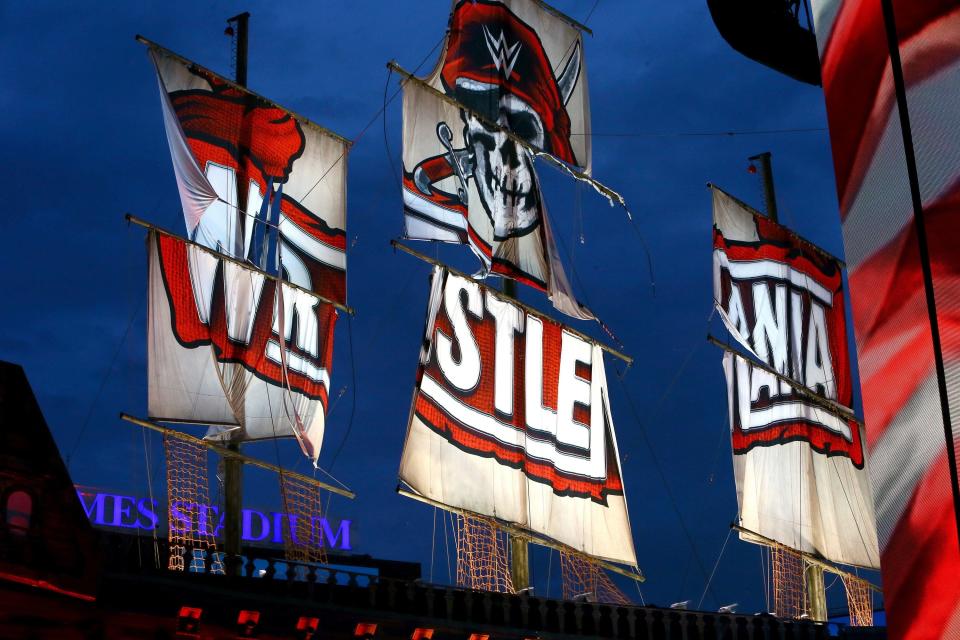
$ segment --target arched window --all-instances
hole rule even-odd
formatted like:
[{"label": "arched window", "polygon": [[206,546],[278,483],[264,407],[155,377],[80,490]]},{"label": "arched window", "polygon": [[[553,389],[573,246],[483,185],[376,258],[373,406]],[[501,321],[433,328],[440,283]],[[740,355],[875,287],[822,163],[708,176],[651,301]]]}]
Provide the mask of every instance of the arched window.
[{"label": "arched window", "polygon": [[32,513],[32,499],[30,495],[23,491],[14,491],[7,496],[5,519],[10,532],[16,535],[24,535],[29,531]]}]

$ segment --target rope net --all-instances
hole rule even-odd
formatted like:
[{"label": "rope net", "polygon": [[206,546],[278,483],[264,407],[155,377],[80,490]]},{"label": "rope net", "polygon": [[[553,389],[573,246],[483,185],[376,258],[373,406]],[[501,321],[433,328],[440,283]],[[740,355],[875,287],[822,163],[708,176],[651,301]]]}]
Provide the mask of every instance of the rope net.
[{"label": "rope net", "polygon": [[802,556],[794,550],[782,545],[770,545],[769,549],[772,572],[772,585],[774,614],[780,618],[799,619],[807,613],[807,597],[805,579],[805,572],[806,564]]},{"label": "rope net", "polygon": [[213,527],[218,526],[216,521],[211,522],[209,487],[208,482],[207,449],[201,442],[187,440],[166,434],[163,439],[166,459],[166,470],[168,490],[169,561],[168,566],[169,570],[186,571],[185,556],[188,549],[191,553],[190,572],[202,572],[206,571],[206,557],[210,560],[209,573],[223,574],[224,570],[220,556],[217,552]]},{"label": "rope net", "polygon": [[585,597],[589,602],[595,602],[618,605],[631,605],[631,601],[625,595],[613,582],[607,573],[591,557],[572,551],[560,551],[563,595],[563,600],[572,600],[579,596]]},{"label": "rope net", "polygon": [[456,534],[457,560],[457,586],[478,590],[506,593],[515,593],[511,577],[508,553],[508,535],[497,527],[491,520],[458,513]]},{"label": "rope net", "polygon": [[846,593],[851,626],[873,626],[873,613],[871,589],[868,582],[852,574],[842,573],[841,577],[843,581]]},{"label": "rope net", "polygon": [[314,484],[280,473],[281,499],[286,516],[283,526],[283,535],[286,559],[290,561],[326,564],[327,560],[326,551],[323,544],[323,532],[321,520],[321,511],[320,492]]}]

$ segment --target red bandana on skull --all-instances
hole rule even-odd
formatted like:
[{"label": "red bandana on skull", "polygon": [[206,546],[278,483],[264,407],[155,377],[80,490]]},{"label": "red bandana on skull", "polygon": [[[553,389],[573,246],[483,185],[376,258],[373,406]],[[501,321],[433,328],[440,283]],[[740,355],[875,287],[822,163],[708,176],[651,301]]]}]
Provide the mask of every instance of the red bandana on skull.
[{"label": "red bandana on skull", "polygon": [[[501,3],[464,0],[454,10],[451,21],[447,55],[440,75],[446,91],[472,108],[477,104],[464,94],[476,93],[478,87],[494,88],[497,94],[510,94],[522,100],[539,115],[544,129],[544,150],[568,163],[576,165],[577,161],[570,143],[570,120],[549,60],[537,33]],[[486,115],[481,108],[476,110],[496,122],[496,114]],[[492,100],[487,103],[495,108],[499,100]]]},{"label": "red bandana on skull", "polygon": [[246,185],[248,180],[255,180],[263,193],[267,191],[267,177],[283,182],[289,177],[293,164],[304,152],[305,139],[300,125],[293,116],[283,110],[228,85],[212,74],[198,70],[194,72],[210,82],[211,90],[193,90],[175,91],[169,95],[188,142],[201,167],[205,167],[207,162],[215,162],[238,170],[239,184]]}]

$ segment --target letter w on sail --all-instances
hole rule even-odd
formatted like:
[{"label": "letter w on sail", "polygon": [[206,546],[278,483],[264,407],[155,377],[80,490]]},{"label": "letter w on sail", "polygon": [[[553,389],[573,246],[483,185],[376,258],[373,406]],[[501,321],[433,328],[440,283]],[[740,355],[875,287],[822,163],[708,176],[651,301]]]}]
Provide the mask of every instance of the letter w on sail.
[{"label": "letter w on sail", "polygon": [[502,29],[499,38],[494,38],[487,27],[485,25],[483,29],[486,45],[497,71],[501,71],[507,79],[511,76],[521,48],[521,42],[516,42],[508,47],[504,33]]}]

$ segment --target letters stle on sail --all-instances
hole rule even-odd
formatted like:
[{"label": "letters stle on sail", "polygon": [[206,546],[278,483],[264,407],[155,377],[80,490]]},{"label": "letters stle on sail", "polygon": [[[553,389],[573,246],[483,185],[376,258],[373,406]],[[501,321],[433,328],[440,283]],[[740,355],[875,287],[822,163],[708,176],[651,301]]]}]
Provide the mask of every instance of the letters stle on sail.
[{"label": "letters stle on sail", "polygon": [[495,518],[594,557],[635,566],[636,561],[608,395],[601,347],[550,319],[521,306],[469,278],[457,275],[439,266],[434,269],[425,335],[399,476],[418,495],[449,507]]},{"label": "letters stle on sail", "polygon": [[[741,526],[795,549],[818,555],[830,561],[872,568],[878,566],[878,547],[863,428],[849,410],[831,410],[831,403],[842,409],[852,406],[852,380],[848,358],[841,263],[768,218],[756,214],[734,198],[714,187],[714,295],[716,307],[732,336],[751,355],[766,366],[755,366],[750,360],[732,352],[724,353],[723,364],[728,386],[729,413]],[[817,403],[810,394],[826,399]]]}]

